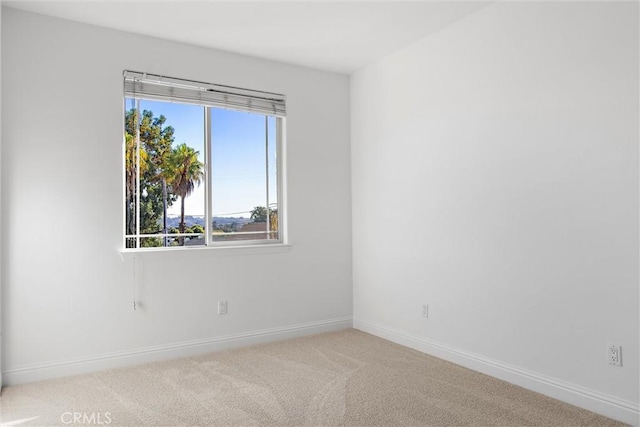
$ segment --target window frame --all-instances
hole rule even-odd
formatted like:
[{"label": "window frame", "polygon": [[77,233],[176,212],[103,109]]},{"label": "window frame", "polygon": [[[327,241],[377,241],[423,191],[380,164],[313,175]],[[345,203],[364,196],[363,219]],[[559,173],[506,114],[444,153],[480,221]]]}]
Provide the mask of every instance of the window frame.
[{"label": "window frame", "polygon": [[[123,137],[121,162],[123,183],[122,187],[123,217],[122,236],[123,252],[144,252],[204,249],[268,248],[288,246],[286,220],[287,216],[286,203],[285,167],[286,117],[283,113],[270,115],[260,111],[249,111],[235,105],[229,108],[205,103],[191,102],[160,95],[146,96],[142,94],[134,97],[124,88],[123,93],[122,113],[123,121],[122,133]],[[195,245],[144,247],[139,246],[143,238],[188,237],[203,234],[183,233],[171,233],[141,234],[139,230],[140,220],[140,172],[139,161],[141,141],[138,129],[136,133],[136,235],[127,235],[127,217],[126,158],[127,153],[125,123],[128,99],[134,99],[138,118],[141,113],[140,100],[167,102],[186,105],[197,105],[203,108],[204,122],[204,245]],[[212,108],[225,109],[262,115],[265,119],[265,172],[266,178],[265,197],[267,213],[267,219],[264,232],[254,231],[245,234],[265,233],[265,239],[213,240],[212,226],[213,216],[212,202],[215,185],[213,181],[213,165],[212,150],[215,145],[212,135]],[[271,200],[269,196],[269,153],[268,120],[271,116],[275,120],[275,137],[276,199],[278,216],[277,231],[270,231],[269,207]],[[166,77],[170,82],[182,82],[236,90],[240,93],[252,92],[252,90]],[[136,240],[136,247],[127,247],[127,240],[132,238]],[[125,85],[128,73],[133,73],[125,70]],[[242,235],[238,231],[227,235]],[[256,91],[256,93],[270,94],[268,92]],[[277,238],[269,237],[277,232]],[[274,94],[282,97],[284,104],[284,95]]]}]

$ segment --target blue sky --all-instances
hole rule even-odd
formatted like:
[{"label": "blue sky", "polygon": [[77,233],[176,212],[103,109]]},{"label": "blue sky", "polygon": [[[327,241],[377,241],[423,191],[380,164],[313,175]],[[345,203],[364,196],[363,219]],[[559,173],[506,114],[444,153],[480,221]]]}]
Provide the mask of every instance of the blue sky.
[{"label": "blue sky", "polygon": [[[213,216],[249,216],[248,212],[256,206],[266,206],[265,124],[265,115],[211,108],[212,134],[212,173],[213,179],[212,198]],[[184,143],[198,151],[200,161],[205,162],[204,107],[193,105],[155,101],[141,100],[140,110],[151,110],[155,117],[162,115],[166,117],[165,126],[172,126],[175,130],[174,146]],[[270,203],[277,201],[275,149],[276,145],[275,132],[275,118],[268,117]],[[186,199],[185,206],[186,215],[204,215],[205,200],[204,182]],[[169,215],[180,215],[180,199],[168,211]],[[127,110],[132,107],[131,100],[127,101]]]}]

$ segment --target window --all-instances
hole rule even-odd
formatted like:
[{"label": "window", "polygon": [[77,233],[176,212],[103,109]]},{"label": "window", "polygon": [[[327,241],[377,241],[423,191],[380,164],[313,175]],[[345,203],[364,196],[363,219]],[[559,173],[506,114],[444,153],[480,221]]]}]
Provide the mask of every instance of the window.
[{"label": "window", "polygon": [[131,249],[161,247],[208,246],[282,243],[282,146],[285,111],[285,99],[283,95],[165,77],[125,70],[124,75],[124,247]]}]

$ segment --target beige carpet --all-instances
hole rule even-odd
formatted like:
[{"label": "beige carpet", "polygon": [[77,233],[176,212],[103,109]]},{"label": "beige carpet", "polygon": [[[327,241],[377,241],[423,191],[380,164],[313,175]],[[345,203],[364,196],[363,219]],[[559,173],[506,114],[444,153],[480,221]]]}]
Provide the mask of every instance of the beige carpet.
[{"label": "beige carpet", "polygon": [[362,332],[351,329],[275,343],[103,372],[4,388],[1,401],[2,421],[11,425],[66,425],[185,426],[327,426],[332,425],[375,426],[617,426],[623,424],[398,345]]}]

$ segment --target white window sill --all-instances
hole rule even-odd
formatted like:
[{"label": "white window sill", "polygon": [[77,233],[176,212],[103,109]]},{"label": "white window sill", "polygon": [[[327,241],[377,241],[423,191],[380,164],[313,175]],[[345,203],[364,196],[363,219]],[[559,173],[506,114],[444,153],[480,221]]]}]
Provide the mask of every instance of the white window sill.
[{"label": "white window sill", "polygon": [[169,253],[180,254],[209,251],[212,253],[223,255],[238,255],[261,254],[282,253],[291,251],[291,244],[277,243],[275,244],[234,245],[218,246],[203,246],[181,247],[163,247],[151,248],[129,249],[121,249],[120,254],[123,260],[131,260],[134,256],[147,255],[153,256],[156,254],[165,254]]}]

